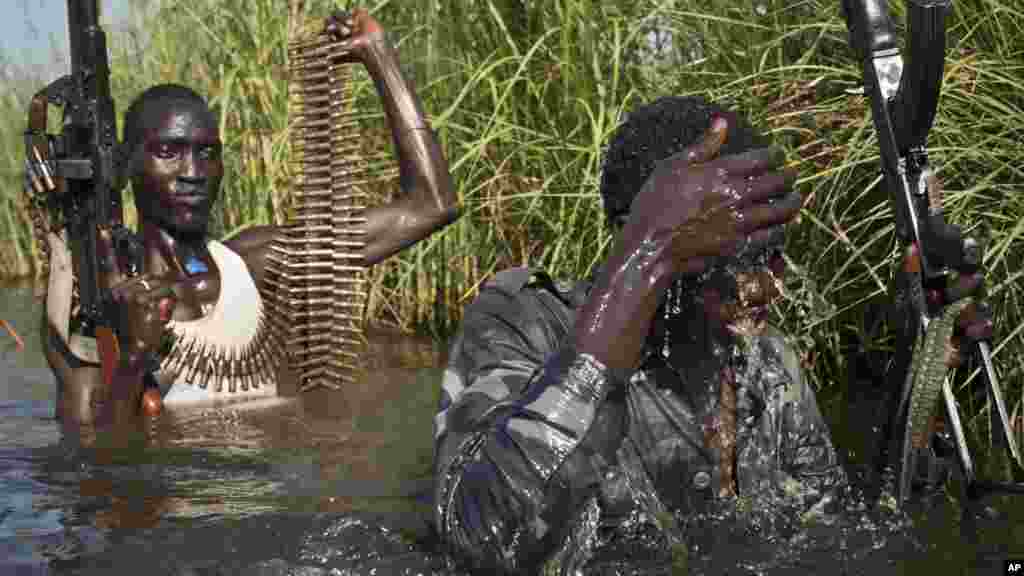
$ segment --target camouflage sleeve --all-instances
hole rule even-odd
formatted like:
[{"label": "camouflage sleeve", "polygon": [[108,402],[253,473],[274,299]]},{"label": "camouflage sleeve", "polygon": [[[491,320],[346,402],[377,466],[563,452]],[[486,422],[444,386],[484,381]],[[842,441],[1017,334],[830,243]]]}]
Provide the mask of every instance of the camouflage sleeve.
[{"label": "camouflage sleeve", "polygon": [[454,342],[444,380],[440,409],[435,418],[435,521],[442,538],[456,556],[485,573],[532,571],[550,555],[561,541],[579,503],[597,487],[599,475],[592,452],[601,452],[585,440],[610,386],[606,371],[595,359],[562,345],[571,322],[568,310],[558,307],[545,291],[525,289],[517,293],[485,288],[466,312],[461,330]]}]

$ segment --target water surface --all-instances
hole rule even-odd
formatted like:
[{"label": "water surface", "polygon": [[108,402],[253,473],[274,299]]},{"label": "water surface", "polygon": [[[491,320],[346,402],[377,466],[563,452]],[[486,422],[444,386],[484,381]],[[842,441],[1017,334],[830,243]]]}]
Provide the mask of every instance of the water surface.
[{"label": "water surface", "polygon": [[[111,452],[100,449],[83,451],[62,440],[54,418],[55,383],[42,356],[37,335],[40,304],[29,287],[1,287],[0,317],[12,324],[27,344],[21,352],[10,337],[0,333],[0,574],[103,574],[190,575],[243,574],[304,575],[445,573],[443,557],[436,554],[428,519],[431,413],[436,401],[441,348],[428,340],[385,333],[372,335],[370,375],[357,386],[260,409],[230,407],[164,415],[148,446]],[[927,570],[932,574],[999,574],[1007,555],[1024,556],[1024,509],[1019,502],[996,500],[978,511],[977,530],[963,531],[959,509],[941,494],[914,509],[912,522],[903,514],[853,498],[844,501],[838,513],[811,520],[768,510],[751,517],[733,517],[691,536],[690,574],[901,574]],[[857,405],[829,411],[838,445],[862,446]],[[644,568],[625,569],[620,564],[613,572],[635,572]]]},{"label": "water surface", "polygon": [[365,381],[343,392],[320,393],[299,400],[263,408],[226,407],[177,413],[165,412],[146,446],[117,451],[81,450],[62,440],[53,416],[56,385],[42,355],[38,337],[40,306],[30,287],[3,287],[0,316],[12,325],[27,345],[21,352],[5,332],[0,339],[0,574],[86,574],[119,573],[179,574],[264,573],[428,573],[432,559],[409,544],[429,536],[424,499],[429,492],[431,406],[436,402],[438,347],[428,340],[383,333],[372,336],[370,374]]}]

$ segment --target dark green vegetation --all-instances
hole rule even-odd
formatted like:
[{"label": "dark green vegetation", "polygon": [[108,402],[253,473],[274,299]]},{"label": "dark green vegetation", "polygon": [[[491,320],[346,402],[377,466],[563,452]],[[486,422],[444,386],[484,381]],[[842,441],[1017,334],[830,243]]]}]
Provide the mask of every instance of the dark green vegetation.
[{"label": "dark green vegetation", "polygon": [[[788,296],[774,315],[799,342],[828,411],[845,427],[844,399],[866,389],[850,372],[854,349],[884,349],[886,338],[868,335],[873,315],[884,302],[894,237],[886,193],[878,188],[877,152],[869,111],[836,2],[717,2],[709,0],[552,0],[544,3],[512,0],[381,1],[377,14],[399,42],[406,69],[413,76],[450,160],[467,216],[441,234],[375,269],[368,315],[379,322],[443,329],[450,326],[482,280],[497,268],[529,262],[565,277],[582,276],[601,258],[607,245],[597,189],[602,147],[624,110],[662,94],[703,94],[742,110],[770,132],[802,174],[799,185],[807,200],[801,221],[790,228],[788,254],[792,262]],[[930,141],[932,157],[946,186],[946,209],[952,220],[987,240],[985,263],[998,326],[995,356],[1020,435],[1024,373],[1024,171],[1024,43],[1024,12],[1006,0],[957,0],[949,25],[947,72],[938,116]],[[185,0],[167,4],[144,22],[142,35],[116,35],[112,40],[113,91],[120,110],[145,86],[171,81],[189,84],[209,96],[221,119],[229,171],[216,226],[221,236],[247,225],[280,219],[287,205],[288,171],[285,65],[288,14],[280,0]],[[28,83],[0,91],[2,152],[0,158],[0,269],[10,275],[32,274],[36,257],[19,199],[21,143]],[[978,439],[987,431],[980,376],[962,369],[958,389]],[[390,145],[372,98],[368,98],[367,151]],[[308,0],[308,9],[321,15],[331,2]],[[895,20],[903,22],[902,3],[894,4]]]}]

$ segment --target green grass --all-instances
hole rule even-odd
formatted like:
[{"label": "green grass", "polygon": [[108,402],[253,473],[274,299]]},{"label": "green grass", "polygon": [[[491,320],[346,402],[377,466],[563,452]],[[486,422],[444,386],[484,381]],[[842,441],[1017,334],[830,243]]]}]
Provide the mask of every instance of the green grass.
[{"label": "green grass", "polygon": [[[799,222],[789,228],[788,253],[793,265],[788,297],[774,313],[803,352],[816,386],[837,403],[848,383],[850,337],[859,335],[867,349],[885,348],[886,338],[869,334],[865,311],[883,304],[894,243],[887,195],[878,187],[877,150],[867,99],[859,93],[859,68],[849,52],[837,2],[766,3],[762,14],[753,3],[704,0],[550,0],[542,3],[511,0],[384,0],[371,6],[399,44],[404,67],[414,79],[447,154],[466,214],[459,222],[411,250],[375,268],[368,317],[405,328],[450,329],[480,282],[496,269],[529,262],[563,277],[581,277],[600,261],[608,245],[597,194],[602,148],[625,110],[663,94],[702,94],[741,110],[771,133],[800,172],[799,186],[807,201]],[[1024,12],[1011,3],[991,0],[958,0],[949,22],[946,79],[929,149],[946,187],[946,210],[953,221],[988,241],[985,253],[989,292],[998,327],[994,356],[1018,423],[1022,416],[1021,390],[1024,379],[1024,249],[1024,153],[1019,145],[1024,131]],[[138,38],[123,34],[112,39],[113,89],[120,112],[142,88],[160,82],[185,82],[208,96],[220,117],[229,165],[215,229],[222,236],[247,225],[281,220],[288,202],[286,83],[287,14],[282,2],[269,0],[180,0],[144,22],[146,50],[137,51]],[[7,144],[0,156],[0,265],[10,274],[30,274],[35,258],[18,198],[25,101],[25,85],[0,92],[0,135]],[[366,145],[368,151],[390,146],[369,83],[359,82],[367,112]],[[964,372],[957,377],[972,426],[981,433],[983,409],[968,392],[978,374]],[[674,35],[675,51],[652,57],[644,39],[655,27]],[[323,14],[331,2],[308,0],[309,10]],[[902,3],[893,6],[896,21],[902,22]]]}]

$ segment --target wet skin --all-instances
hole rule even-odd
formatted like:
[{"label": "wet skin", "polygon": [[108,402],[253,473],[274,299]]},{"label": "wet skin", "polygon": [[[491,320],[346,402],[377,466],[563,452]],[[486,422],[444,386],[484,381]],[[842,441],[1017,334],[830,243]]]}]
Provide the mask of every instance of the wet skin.
[{"label": "wet skin", "polygon": [[[747,249],[777,245],[779,227],[793,218],[801,207],[801,197],[792,190],[795,173],[780,169],[783,158],[778,150],[760,149],[729,157],[717,157],[728,131],[728,119],[717,118],[702,141],[682,153],[660,162],[632,203],[630,215],[618,233],[613,250],[580,311],[572,337],[577,352],[589,354],[607,367],[613,380],[624,381],[638,366],[658,308],[671,284],[681,276],[704,272],[711,262],[734,255],[746,245]],[[727,346],[739,333],[756,333],[763,329],[768,303],[778,295],[783,259],[771,258],[766,266],[743,269],[725,282],[710,281],[696,296],[704,304],[700,313],[708,335],[704,347],[716,340]],[[703,380],[725,383],[732,378],[720,363],[712,362]],[[968,292],[976,278],[960,280],[958,287]],[[982,333],[981,327],[963,327],[962,334]],[[687,326],[680,326],[678,333],[686,333]],[[727,448],[721,437],[715,442]],[[728,409],[728,397],[721,400]]]},{"label": "wet skin", "polygon": [[[387,39],[381,26],[363,9],[356,9],[350,14],[338,13],[327,19],[326,31],[347,46],[351,59],[362,63],[374,82],[387,118],[398,160],[400,191],[389,204],[368,208],[365,212],[365,232],[364,265],[371,266],[412,245],[456,220],[460,213],[454,185],[442,152],[428,124],[412,83],[403,76],[397,54]],[[256,279],[262,279],[264,259],[276,230],[268,225],[248,229],[232,239],[232,248],[242,254]]]},{"label": "wet skin", "polygon": [[[76,428],[80,424],[104,426],[132,421],[142,401],[142,381],[148,355],[158,348],[167,320],[192,320],[200,317],[218,300],[220,289],[219,272],[206,247],[208,226],[213,205],[218,196],[223,171],[221,144],[215,119],[207,108],[196,103],[176,101],[144,119],[144,129],[131,158],[132,185],[135,191],[143,250],[142,277],[130,280],[118,269],[106,269],[103,281],[111,286],[112,294],[123,310],[120,342],[122,357],[109,389],[103,384],[98,369],[90,367],[71,368],[60,353],[48,348],[47,355],[62,384],[58,405],[58,415],[67,427]],[[209,272],[194,276],[186,273],[183,262],[192,256],[206,263]],[[109,235],[101,234],[101,248],[106,254],[114,253]],[[150,406],[150,412],[159,412],[159,408]]]},{"label": "wet skin", "polygon": [[[721,455],[723,463],[719,495],[736,493],[736,408],[735,378],[725,360],[708,353],[718,347],[729,350],[737,333],[763,330],[768,303],[779,294],[774,270],[781,271],[781,258],[772,258],[767,267],[752,267],[731,273],[714,268],[695,293],[684,296],[682,315],[655,324],[655,316],[671,285],[685,276],[703,272],[720,259],[730,257],[742,249],[757,250],[780,241],[779,227],[796,215],[801,205],[800,196],[791,190],[795,174],[779,169],[783,157],[778,150],[763,149],[718,159],[718,151],[727,138],[728,118],[715,118],[701,142],[659,163],[632,203],[629,217],[618,234],[611,256],[600,273],[578,317],[573,337],[577,352],[589,354],[608,368],[614,381],[621,383],[638,367],[648,336],[667,328],[683,338],[672,338],[669,360],[673,365],[696,368],[700,374],[693,381],[707,384],[682,391],[686,395],[717,395],[718,413],[708,414],[704,441],[707,448]],[[694,367],[692,358],[708,358],[712,361]],[[699,324],[704,326],[703,334],[693,334]]]},{"label": "wet skin", "polygon": [[783,157],[778,150],[762,149],[718,159],[718,151],[727,137],[728,121],[724,116],[715,119],[702,141],[683,152],[659,163],[633,202],[629,218],[619,233],[610,258],[599,276],[581,312],[575,328],[574,343],[578,352],[590,354],[621,378],[636,368],[657,307],[664,293],[676,277],[703,271],[713,259],[734,254],[745,242],[762,243],[772,236],[774,229],[795,216],[801,205],[800,196],[792,191],[793,172],[778,170]]},{"label": "wet skin", "polygon": [[[177,301],[171,317],[176,320],[192,320],[202,316],[205,309],[215,304],[219,296],[219,272],[207,249],[207,231],[213,206],[219,195],[223,169],[221,153],[222,146],[215,119],[209,110],[195,104],[176,104],[167,109],[151,127],[146,129],[133,159],[134,168],[133,189],[143,191],[137,196],[144,250],[144,271],[172,285]],[[193,276],[186,273],[183,263],[190,257],[199,258],[207,267],[210,273]]]},{"label": "wet skin", "polygon": [[213,115],[196,105],[178,104],[166,111],[156,126],[145,130],[137,161],[142,164],[135,169],[134,189],[146,191],[138,200],[137,207],[143,219],[156,224],[174,235],[205,237],[212,207],[218,198],[223,169],[221,154],[222,145]]},{"label": "wet skin", "polygon": [[[665,212],[655,217],[632,218],[619,234],[618,268],[605,275],[602,290],[591,292],[588,315],[580,314],[587,330],[577,331],[577,346],[590,344],[592,350],[608,352],[609,366],[623,375],[635,367],[640,353],[626,348],[652,320],[654,338],[671,333],[667,362],[678,374],[685,373],[686,391],[694,406],[717,406],[704,417],[704,447],[719,455],[721,463],[720,485],[716,487],[719,497],[737,494],[737,385],[735,371],[729,360],[739,339],[759,336],[766,327],[769,305],[780,296],[786,264],[781,255],[782,229],[772,223],[781,224],[793,215],[793,204],[786,203],[790,181],[784,173],[759,177],[760,168],[750,169],[750,159],[769,158],[757,151],[726,160],[727,167],[716,161],[694,169],[694,163],[659,166],[637,200],[659,198],[655,192],[659,187],[670,196],[661,206],[685,210],[686,205],[700,204],[691,217],[674,219]],[[692,286],[698,279],[680,280],[687,272],[707,268],[710,257],[725,257],[699,280],[699,286],[680,295],[682,310],[667,319],[650,312],[651,301],[664,301],[665,279],[657,275],[666,261],[657,259],[659,244],[650,238],[671,238],[667,253],[685,258],[666,267],[672,282],[686,282]],[[991,322],[972,306],[962,314],[945,360],[952,367],[962,362],[963,342],[991,336]],[[982,276],[971,274],[952,280],[944,294],[931,296],[940,306],[979,293]],[[768,251],[757,266],[727,260],[739,246],[746,252]],[[626,315],[600,305],[625,295]],[[744,171],[747,175],[740,181],[730,178],[730,170]],[[737,244],[735,238],[746,229],[749,238]],[[608,346],[599,339],[606,338],[620,347]],[[678,223],[673,233],[664,233],[672,223]],[[767,168],[779,159],[763,159]],[[614,330],[627,335],[616,341]],[[622,248],[639,245],[630,253]],[[685,256],[699,253],[697,261]],[[709,134],[704,145],[715,138]],[[623,349],[637,356],[625,356]]]},{"label": "wet skin", "polygon": [[[109,390],[103,385],[99,369],[91,366],[72,368],[60,352],[48,347],[46,355],[60,382],[58,417],[67,425],[131,421],[139,412],[146,356],[158,348],[166,321],[197,319],[217,301],[220,290],[220,276],[206,248],[208,224],[223,173],[220,137],[214,117],[203,103],[173,101],[143,119],[142,134],[125,134],[126,140],[137,143],[132,155],[132,181],[136,196],[144,254],[142,277],[129,279],[118,269],[106,270],[102,276],[124,313],[120,334],[122,356]],[[455,220],[459,214],[457,199],[446,161],[428,124],[412,85],[401,74],[398,58],[378,23],[363,9],[328,20],[328,32],[350,45],[352,59],[363,64],[375,82],[393,136],[400,173],[400,188],[390,203],[366,209],[364,265],[372,265],[412,245]],[[278,230],[272,226],[258,226],[243,230],[224,244],[241,256],[258,287],[262,284],[265,257]],[[193,256],[203,261],[210,272],[190,277],[182,264]],[[278,384],[279,394],[294,394],[294,379],[286,366]],[[99,249],[103,256],[115,253],[108,234]],[[44,321],[43,328],[47,343],[52,328]]]}]

